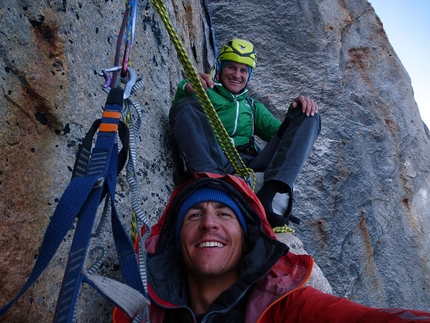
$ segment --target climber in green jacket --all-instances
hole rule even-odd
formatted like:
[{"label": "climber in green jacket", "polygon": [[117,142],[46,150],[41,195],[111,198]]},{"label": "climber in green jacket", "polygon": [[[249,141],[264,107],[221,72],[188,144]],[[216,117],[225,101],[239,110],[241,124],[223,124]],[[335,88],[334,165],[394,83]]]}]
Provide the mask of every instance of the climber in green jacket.
[{"label": "climber in green jacket", "polygon": [[[200,80],[220,119],[246,166],[257,172],[264,172],[264,182],[257,194],[266,211],[269,222],[273,227],[287,225],[289,220],[296,222],[299,220],[291,216],[293,185],[304,163],[308,157],[320,132],[321,123],[317,105],[310,97],[300,96],[293,100],[283,121],[277,120],[262,103],[249,97],[247,87],[256,66],[257,59],[253,44],[245,40],[235,38],[223,45],[210,74],[199,73]],[[198,172],[208,172],[220,174],[234,174],[233,167],[217,142],[215,135],[205,114],[195,95],[191,84],[185,79],[179,83],[169,117],[174,137],[182,152],[188,169],[192,175]],[[256,147],[254,134],[268,143],[260,152]]]}]

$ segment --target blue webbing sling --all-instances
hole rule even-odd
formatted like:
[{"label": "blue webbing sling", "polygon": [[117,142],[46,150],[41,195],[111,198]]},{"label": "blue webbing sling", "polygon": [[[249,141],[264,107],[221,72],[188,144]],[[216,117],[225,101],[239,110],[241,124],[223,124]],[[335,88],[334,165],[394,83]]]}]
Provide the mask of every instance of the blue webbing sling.
[{"label": "blue webbing sling", "polygon": [[[147,304],[146,293],[140,274],[137,260],[133,245],[119,218],[115,205],[116,179],[125,162],[124,151],[128,149],[128,129],[120,119],[123,102],[123,90],[118,87],[110,90],[103,113],[102,119],[95,122],[86,137],[76,160],[72,179],[61,198],[47,228],[35,265],[26,283],[14,298],[0,310],[0,317],[21,297],[47,267],[74,221],[78,219],[75,232],[68,259],[54,317],[54,322],[73,322],[76,303],[82,282],[87,282],[106,298],[127,312],[132,317],[144,309]],[[117,282],[113,285],[109,277],[101,280],[97,277],[97,281],[84,273],[84,264],[98,207],[105,196],[110,199],[111,206],[112,230],[123,278],[124,284]],[[118,154],[117,132],[120,137],[124,148]],[[140,300],[135,308],[130,309],[123,308],[129,306],[130,300],[136,301]],[[98,132],[95,146],[91,150],[92,138],[98,127]],[[109,293],[105,291],[117,287],[121,292],[115,290]],[[129,299],[117,299],[128,294]],[[120,166],[118,166],[118,155],[120,155]]]}]

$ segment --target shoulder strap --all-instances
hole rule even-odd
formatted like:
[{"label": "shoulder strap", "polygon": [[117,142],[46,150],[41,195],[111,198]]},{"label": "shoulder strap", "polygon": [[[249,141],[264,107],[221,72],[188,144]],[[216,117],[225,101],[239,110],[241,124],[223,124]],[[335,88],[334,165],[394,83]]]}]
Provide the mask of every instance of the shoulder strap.
[{"label": "shoulder strap", "polygon": [[246,96],[246,100],[247,100],[251,108],[252,126],[252,136],[254,136],[255,119],[255,104],[254,106],[255,101],[254,99],[249,97],[250,96]]},{"label": "shoulder strap", "polygon": [[252,125],[252,139],[251,137],[252,144],[257,152],[258,153],[260,153],[261,152],[263,148],[259,142],[254,138],[255,132],[255,101],[254,99],[247,96],[246,95],[246,99],[251,107]]}]

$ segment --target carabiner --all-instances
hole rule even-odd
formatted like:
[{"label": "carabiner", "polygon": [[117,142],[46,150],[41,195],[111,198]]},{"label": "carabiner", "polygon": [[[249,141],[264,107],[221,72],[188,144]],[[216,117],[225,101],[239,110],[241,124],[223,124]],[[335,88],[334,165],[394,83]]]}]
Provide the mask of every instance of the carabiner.
[{"label": "carabiner", "polygon": [[[121,78],[121,83],[125,83],[124,94],[123,98],[128,99],[131,93],[132,89],[136,82],[137,78],[136,72],[135,72],[133,68],[129,67],[128,67],[126,72],[126,76],[125,78]],[[104,86],[103,84],[103,89],[108,92],[110,91],[112,83],[112,79],[109,73],[113,72],[117,72],[121,70],[122,70],[122,66],[116,66],[110,68],[102,69],[99,73],[99,75],[104,77],[105,81]]]},{"label": "carabiner", "polygon": [[103,70],[99,71],[99,75],[104,77],[105,81],[103,88],[108,91],[110,90],[112,79],[109,73],[114,72],[120,71],[122,67],[120,66],[117,66],[109,68],[105,69],[101,69]]},{"label": "carabiner", "polygon": [[133,68],[129,67],[128,66],[127,73],[128,79],[125,86],[124,90],[124,94],[123,98],[126,99],[128,99],[131,93],[132,89],[136,82],[137,77],[136,74],[136,73]]}]

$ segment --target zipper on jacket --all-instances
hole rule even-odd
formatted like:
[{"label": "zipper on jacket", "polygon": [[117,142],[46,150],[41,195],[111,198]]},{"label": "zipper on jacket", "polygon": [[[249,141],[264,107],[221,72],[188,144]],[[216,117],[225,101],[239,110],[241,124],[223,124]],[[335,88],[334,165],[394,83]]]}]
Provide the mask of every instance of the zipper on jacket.
[{"label": "zipper on jacket", "polygon": [[[263,277],[267,276],[271,269],[271,268],[265,272],[266,273],[260,276],[260,277],[256,279],[250,284],[248,286],[239,296],[233,304],[227,308],[223,310],[219,311],[213,311],[206,314],[201,321],[201,323],[205,323],[209,316],[209,315],[214,314],[224,314],[231,310],[234,307],[240,302],[252,286],[254,286],[258,280],[259,280]],[[245,315],[246,313],[246,308],[245,310]]]},{"label": "zipper on jacket", "polygon": [[234,124],[234,128],[231,134],[229,134],[230,137],[234,136],[237,130],[239,114],[240,110],[239,108],[240,106],[239,102],[237,100],[237,96],[233,94],[231,94],[233,99],[236,104],[236,114]]},{"label": "zipper on jacket", "polygon": [[223,310],[217,311],[213,311],[206,314],[201,321],[201,323],[205,323],[210,315],[215,314],[224,314],[231,310],[233,308],[238,304],[240,300],[242,300],[250,288],[251,286],[255,284],[255,282],[254,282],[243,291],[232,305],[227,308]]},{"label": "zipper on jacket", "polygon": [[235,132],[236,133],[238,125],[238,122],[240,110],[240,105],[238,101],[236,100],[236,96],[234,101],[236,104],[236,115],[234,123],[234,127],[233,131],[230,135],[230,136],[234,136]]},{"label": "zipper on jacket", "polygon": [[[166,311],[171,310],[180,309],[184,309],[188,311],[192,315],[189,315],[193,318],[193,322],[196,323],[197,323],[197,321],[191,308],[187,306],[177,305],[165,301],[157,296],[155,297],[150,294],[150,292],[148,292],[148,296],[149,296],[151,302],[155,304],[159,307],[165,309]],[[163,304],[159,301],[156,300],[159,299],[165,304]],[[156,295],[155,292],[154,295]],[[152,289],[151,290],[153,293]]]},{"label": "zipper on jacket", "polygon": [[[183,309],[188,310],[193,321],[193,323],[197,323],[197,321],[194,313],[190,307],[186,306],[177,306],[173,305],[171,306],[161,305],[159,302],[153,301],[155,304],[161,308],[165,309],[166,311],[173,310]],[[166,316],[166,314],[163,315]],[[163,319],[164,321],[164,318]]]}]

